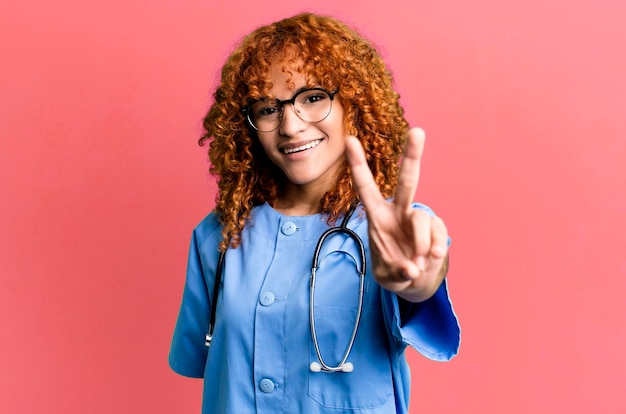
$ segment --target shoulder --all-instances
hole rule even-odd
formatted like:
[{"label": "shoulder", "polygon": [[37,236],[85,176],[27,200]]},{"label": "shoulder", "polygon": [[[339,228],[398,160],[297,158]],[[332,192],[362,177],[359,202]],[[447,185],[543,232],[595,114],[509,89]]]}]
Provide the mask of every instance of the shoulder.
[{"label": "shoulder", "polygon": [[436,216],[435,212],[428,206],[424,204],[416,202],[415,201],[412,205],[413,208],[415,209],[419,209],[425,212],[431,216]]},{"label": "shoulder", "polygon": [[222,236],[221,232],[222,228],[222,225],[219,221],[219,215],[214,211],[212,211],[194,228],[193,235],[195,242],[200,249],[208,242],[212,244],[217,243],[221,240]]}]

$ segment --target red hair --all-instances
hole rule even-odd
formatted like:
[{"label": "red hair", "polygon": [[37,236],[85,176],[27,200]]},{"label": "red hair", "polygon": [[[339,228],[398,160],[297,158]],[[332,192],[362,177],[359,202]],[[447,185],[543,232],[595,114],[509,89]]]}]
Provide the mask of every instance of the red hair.
[{"label": "red hair", "polygon": [[[320,86],[330,91],[338,90],[337,97],[344,108],[344,123],[347,134],[356,136],[364,147],[369,166],[383,196],[393,196],[397,184],[398,162],[402,152],[408,125],[398,101],[399,95],[392,89],[392,77],[384,62],[372,45],[358,34],[336,19],[305,13],[259,28],[247,36],[227,60],[222,70],[221,81],[214,94],[215,101],[204,119],[205,132],[198,142],[202,145],[209,140],[210,173],[216,176],[219,190],[216,200],[216,211],[223,226],[223,239],[219,250],[224,250],[230,245],[237,248],[241,240],[240,235],[253,207],[266,202],[271,204],[280,192],[285,176],[267,157],[241,111],[250,101],[267,95],[272,86],[268,78],[269,69],[273,62],[285,62],[290,70],[304,74],[311,86]],[[358,198],[352,184],[352,179],[347,164],[340,173],[335,185],[320,201],[320,212],[328,214],[328,224],[334,223]]]}]

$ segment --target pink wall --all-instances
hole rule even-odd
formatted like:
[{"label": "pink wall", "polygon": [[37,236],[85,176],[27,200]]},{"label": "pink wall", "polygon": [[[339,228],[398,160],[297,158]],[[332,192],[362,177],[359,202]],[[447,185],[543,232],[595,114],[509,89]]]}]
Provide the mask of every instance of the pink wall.
[{"label": "pink wall", "polygon": [[428,139],[418,199],[431,205],[445,218],[453,238],[450,284],[463,327],[462,354],[447,364],[432,363],[410,351],[413,370],[413,412],[468,413],[625,413],[626,279],[625,233],[626,189],[626,4],[621,0],[508,2],[489,0],[450,3],[437,1],[377,2],[318,0],[305,7],[304,2],[274,1],[271,11],[259,9],[268,2],[239,3],[190,0],[146,0],[95,2],[66,0],[58,1],[5,2],[0,9],[0,277],[0,411],[4,413],[190,413],[199,411],[201,383],[174,375],[165,363],[181,294],[191,229],[212,208],[214,187],[206,172],[205,154],[195,144],[217,72],[234,41],[255,26],[307,9],[335,15],[358,27],[381,47],[394,73],[411,123],[426,128]]}]

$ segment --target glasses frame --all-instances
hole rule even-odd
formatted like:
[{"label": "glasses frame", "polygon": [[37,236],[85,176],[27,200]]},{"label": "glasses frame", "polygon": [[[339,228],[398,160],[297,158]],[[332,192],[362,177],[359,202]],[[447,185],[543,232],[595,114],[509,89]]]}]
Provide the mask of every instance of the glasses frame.
[{"label": "glasses frame", "polygon": [[[332,107],[335,95],[339,92],[337,90],[330,92],[324,88],[318,87],[314,87],[312,88],[308,88],[302,89],[295,93],[291,99],[283,100],[276,99],[280,112],[279,113],[279,121],[276,127],[270,130],[260,130],[254,123],[251,118],[251,108],[254,104],[263,100],[261,99],[254,100],[245,107],[240,110],[246,117],[247,123],[255,130],[261,132],[272,132],[280,128],[284,118],[284,104],[291,104],[295,114],[304,122],[313,123],[319,123],[328,117],[332,111]],[[328,113],[321,119],[317,121],[310,121],[303,119],[295,108],[295,102],[297,97],[303,93],[313,91],[317,91],[321,91],[327,94],[331,101],[330,107]]]}]

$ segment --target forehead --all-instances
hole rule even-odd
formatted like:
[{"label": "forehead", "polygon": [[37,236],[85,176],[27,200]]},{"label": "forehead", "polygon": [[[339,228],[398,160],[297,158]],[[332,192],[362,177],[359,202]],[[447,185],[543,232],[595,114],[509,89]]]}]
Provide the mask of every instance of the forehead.
[{"label": "forehead", "polygon": [[284,94],[291,94],[295,90],[304,87],[309,87],[316,86],[317,83],[314,77],[305,72],[303,62],[299,61],[281,60],[274,60],[269,67],[265,75],[266,80],[265,84],[266,86],[261,93],[266,96],[272,96],[280,98],[290,98]]}]

